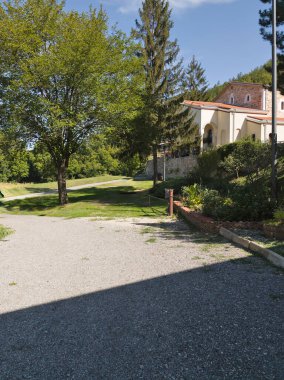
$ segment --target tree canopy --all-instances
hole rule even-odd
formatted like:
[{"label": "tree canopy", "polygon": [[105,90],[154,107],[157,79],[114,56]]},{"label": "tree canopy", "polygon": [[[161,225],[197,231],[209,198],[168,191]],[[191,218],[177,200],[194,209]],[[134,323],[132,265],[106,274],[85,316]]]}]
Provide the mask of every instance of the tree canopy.
[{"label": "tree canopy", "polygon": [[17,126],[29,142],[42,142],[50,154],[57,171],[60,204],[64,204],[68,201],[66,189],[66,172],[70,158],[79,148],[81,144],[94,130],[99,131],[114,120],[131,118],[138,106],[139,97],[135,97],[135,91],[129,102],[132,88],[136,86],[137,76],[140,69],[139,59],[134,55],[135,46],[132,41],[119,31],[109,32],[106,15],[102,9],[98,10],[90,8],[88,12],[81,13],[74,11],[64,11],[64,2],[55,0],[10,0],[0,5],[0,89],[3,100],[0,105],[1,125],[4,129],[10,125]]},{"label": "tree canopy", "polygon": [[165,0],[144,0],[139,11],[140,21],[136,20],[136,29],[134,32],[135,37],[141,42],[141,48],[139,54],[142,58],[144,66],[144,94],[143,99],[144,105],[139,120],[141,127],[146,135],[148,143],[152,148],[153,153],[154,173],[154,183],[158,180],[157,163],[157,151],[160,144],[165,142],[172,144],[180,134],[181,129],[186,129],[189,133],[192,120],[189,116],[189,110],[185,107],[181,106],[184,96],[182,79],[183,75],[182,61],[178,60],[179,48],[176,40],[170,41],[170,32],[173,26],[171,18],[171,11],[169,7],[169,2]]}]

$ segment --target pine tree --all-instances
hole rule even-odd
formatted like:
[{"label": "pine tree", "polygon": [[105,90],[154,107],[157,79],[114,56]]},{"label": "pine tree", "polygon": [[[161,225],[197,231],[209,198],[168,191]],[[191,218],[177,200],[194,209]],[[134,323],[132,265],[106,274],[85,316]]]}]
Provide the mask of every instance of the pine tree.
[{"label": "pine tree", "polygon": [[[277,46],[280,52],[278,55],[278,87],[280,91],[284,94],[284,33],[283,29],[284,23],[284,4],[283,0],[278,0],[277,3]],[[259,11],[260,16],[259,23],[261,27],[260,32],[264,39],[272,42],[272,35],[271,31],[272,19],[272,8],[271,7]],[[265,4],[271,4],[273,0],[259,0]],[[271,71],[271,68],[268,67],[268,71]]]},{"label": "pine tree", "polygon": [[144,107],[142,113],[143,122],[140,128],[144,128],[144,136],[146,133],[148,144],[152,146],[153,157],[154,175],[153,179],[155,184],[158,180],[157,159],[158,148],[162,141],[166,141],[172,144],[177,138],[181,130],[185,130],[190,131],[193,121],[188,109],[181,105],[184,99],[182,80],[183,76],[182,61],[178,60],[179,48],[176,41],[170,41],[170,31],[173,26],[171,19],[171,13],[168,0],[144,0],[139,11],[140,21],[136,21],[136,29],[134,32],[135,37],[141,42],[141,49],[140,53],[144,62],[145,83],[144,100]]},{"label": "pine tree", "polygon": [[193,56],[191,61],[187,67],[185,73],[185,80],[184,84],[185,88],[185,95],[186,99],[190,100],[201,101],[208,101],[209,98],[207,93],[208,89],[208,84],[205,75],[205,69],[203,69],[201,65],[194,56]]}]

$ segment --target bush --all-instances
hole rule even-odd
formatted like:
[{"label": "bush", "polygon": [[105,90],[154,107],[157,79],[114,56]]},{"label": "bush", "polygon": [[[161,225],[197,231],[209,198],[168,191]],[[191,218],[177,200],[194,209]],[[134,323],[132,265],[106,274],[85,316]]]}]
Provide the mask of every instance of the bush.
[{"label": "bush", "polygon": [[284,222],[284,210],[281,208],[277,208],[279,209],[276,209],[273,215],[273,218],[278,221]]},{"label": "bush", "polygon": [[234,191],[232,191],[230,197],[221,196],[219,192],[215,190],[208,190],[204,193],[202,210],[204,214],[220,220],[239,221],[254,221],[263,220],[271,217],[275,206],[269,197],[269,191],[265,186],[257,189],[253,186],[236,187]]},{"label": "bush", "polygon": [[202,208],[203,200],[205,194],[208,190],[200,185],[196,183],[194,185],[188,186],[182,188],[182,199],[183,203],[187,206],[196,209],[194,210],[199,210]]},{"label": "bush", "polygon": [[221,169],[230,176],[237,178],[241,175],[245,175],[248,176],[248,180],[251,181],[250,175],[258,173],[260,169],[263,169],[268,167],[270,163],[270,149],[271,149],[269,144],[264,144],[259,141],[253,141],[250,139],[245,139],[229,145],[231,145],[229,150],[233,149],[231,153],[225,157],[223,159],[219,164],[219,168]]},{"label": "bush", "polygon": [[206,151],[201,154],[203,155],[198,156],[197,160],[198,166],[196,172],[196,173],[201,180],[211,178],[216,175],[221,159],[220,155],[217,150],[209,150],[211,151]]},{"label": "bush", "polygon": [[230,219],[230,215],[233,207],[233,203],[232,199],[227,197],[227,198],[221,196],[217,190],[207,190],[204,195],[203,199],[203,203],[202,210],[205,215],[210,216],[216,219],[221,220]]},{"label": "bush", "polygon": [[164,198],[165,196],[165,189],[169,188],[174,190],[174,195],[180,195],[183,187],[190,184],[190,183],[194,183],[194,180],[190,178],[177,178],[175,179],[170,179],[166,181],[159,183],[153,187],[150,191],[153,195],[157,197]]}]

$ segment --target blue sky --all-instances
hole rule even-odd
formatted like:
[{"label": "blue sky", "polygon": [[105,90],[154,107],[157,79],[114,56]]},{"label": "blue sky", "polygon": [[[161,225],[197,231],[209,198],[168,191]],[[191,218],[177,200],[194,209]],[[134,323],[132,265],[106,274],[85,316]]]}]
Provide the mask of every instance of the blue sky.
[{"label": "blue sky", "polygon": [[[177,38],[184,61],[186,65],[194,54],[206,70],[206,75],[210,85],[227,80],[240,72],[244,73],[264,63],[270,58],[271,52],[270,45],[262,39],[259,33],[258,18],[258,10],[264,7],[260,0],[170,0],[173,12],[174,27],[172,31],[172,38]],[[91,3],[96,9],[102,4],[109,17],[110,24],[117,23],[119,28],[128,33],[134,25],[134,21],[138,16],[138,9],[142,1],[137,0],[66,0],[67,9],[87,10]]]}]

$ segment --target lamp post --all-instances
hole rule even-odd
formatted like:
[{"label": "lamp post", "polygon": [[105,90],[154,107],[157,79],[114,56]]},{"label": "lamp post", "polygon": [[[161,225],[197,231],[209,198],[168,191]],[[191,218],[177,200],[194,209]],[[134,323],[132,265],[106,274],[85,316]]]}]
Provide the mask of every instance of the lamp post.
[{"label": "lamp post", "polygon": [[167,180],[166,179],[166,155],[165,153],[166,149],[166,143],[163,142],[158,145],[162,148],[163,152],[163,181]]},{"label": "lamp post", "polygon": [[271,191],[272,199],[276,201],[277,199],[277,17],[276,6],[277,0],[272,0],[272,132],[272,161],[271,184]]}]

